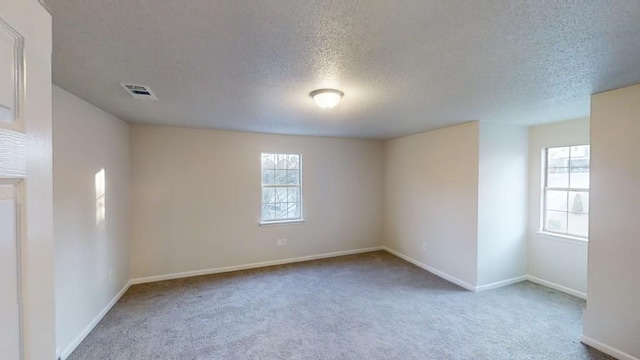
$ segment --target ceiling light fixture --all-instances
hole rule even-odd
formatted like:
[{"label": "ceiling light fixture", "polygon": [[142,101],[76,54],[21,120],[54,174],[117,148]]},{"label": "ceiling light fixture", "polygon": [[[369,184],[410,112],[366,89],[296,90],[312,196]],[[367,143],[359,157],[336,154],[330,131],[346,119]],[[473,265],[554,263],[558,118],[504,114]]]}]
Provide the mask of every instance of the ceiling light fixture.
[{"label": "ceiling light fixture", "polygon": [[324,109],[329,109],[335,107],[340,101],[344,94],[342,91],[335,89],[319,89],[311,92],[309,95],[315,102],[319,106]]}]

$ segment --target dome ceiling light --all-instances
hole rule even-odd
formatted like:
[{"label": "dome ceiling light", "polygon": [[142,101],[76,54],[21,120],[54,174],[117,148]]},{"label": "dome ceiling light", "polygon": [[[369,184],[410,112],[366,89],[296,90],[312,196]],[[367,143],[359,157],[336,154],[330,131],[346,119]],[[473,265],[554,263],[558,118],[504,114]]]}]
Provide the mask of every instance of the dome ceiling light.
[{"label": "dome ceiling light", "polygon": [[335,89],[319,89],[311,92],[309,95],[315,102],[319,106],[324,109],[329,109],[335,107],[340,101],[344,94],[342,91]]}]

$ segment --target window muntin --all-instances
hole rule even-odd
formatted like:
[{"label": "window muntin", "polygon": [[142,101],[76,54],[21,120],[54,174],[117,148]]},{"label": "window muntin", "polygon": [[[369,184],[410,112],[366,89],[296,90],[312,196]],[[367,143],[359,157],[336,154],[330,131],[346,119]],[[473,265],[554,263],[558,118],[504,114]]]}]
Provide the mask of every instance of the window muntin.
[{"label": "window muntin", "polygon": [[287,154],[261,153],[262,211],[261,219],[262,223],[275,222],[297,221],[302,220],[302,198],[301,175],[301,158],[300,154]]},{"label": "window muntin", "polygon": [[588,238],[589,212],[589,189],[590,145],[577,145],[573,146],[548,148],[544,150],[545,166],[543,209],[543,231],[584,238]]}]

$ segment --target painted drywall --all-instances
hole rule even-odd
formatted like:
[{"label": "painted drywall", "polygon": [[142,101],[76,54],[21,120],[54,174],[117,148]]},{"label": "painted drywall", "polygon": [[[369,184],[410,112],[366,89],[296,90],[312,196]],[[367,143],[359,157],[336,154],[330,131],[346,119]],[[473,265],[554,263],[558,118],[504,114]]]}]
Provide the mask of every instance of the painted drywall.
[{"label": "painted drywall", "polygon": [[[155,126],[131,125],[132,183],[132,278],[156,276],[365,248],[380,245],[382,210],[381,202],[382,184],[382,145],[379,141],[336,138],[273,135]],[[261,152],[302,154],[304,223],[279,226],[259,226],[261,210]],[[275,246],[279,238],[287,238],[287,246]]]},{"label": "painted drywall", "polygon": [[547,234],[541,234],[541,203],[543,174],[542,169],[542,152],[545,148],[552,147],[586,144],[590,144],[589,118],[579,119],[531,127],[529,133],[529,157],[528,244],[528,274],[549,284],[580,296],[585,296],[587,289],[587,242],[580,240],[574,240]]},{"label": "painted drywall", "polygon": [[479,287],[521,278],[526,275],[526,264],[527,202],[528,148],[528,127],[487,123],[481,122],[479,130],[478,215],[478,233],[477,246],[478,278],[477,283]]},{"label": "painted drywall", "polygon": [[[54,85],[53,90],[54,196],[56,333],[58,348],[65,353],[83,331],[130,280],[130,178],[129,125]],[[97,223],[96,174],[104,168],[106,184],[106,204],[104,222]]]},{"label": "painted drywall", "polygon": [[384,142],[384,246],[407,256],[469,288],[475,287],[477,278],[477,244],[478,194],[479,122],[473,122],[392,140]]},{"label": "painted drywall", "polygon": [[640,84],[592,96],[591,125],[591,164],[590,223],[588,296],[584,327],[584,337],[640,359],[640,312],[638,308],[640,301],[640,288],[637,283],[640,276],[640,227],[638,219],[640,212],[640,193],[637,188],[640,183],[640,162],[638,156],[640,149],[638,138],[640,131]]}]

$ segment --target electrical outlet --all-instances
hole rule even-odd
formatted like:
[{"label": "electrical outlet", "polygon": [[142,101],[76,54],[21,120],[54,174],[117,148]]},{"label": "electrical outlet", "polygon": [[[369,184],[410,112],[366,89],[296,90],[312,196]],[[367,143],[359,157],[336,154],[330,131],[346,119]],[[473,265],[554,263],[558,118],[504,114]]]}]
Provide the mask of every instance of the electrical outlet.
[{"label": "electrical outlet", "polygon": [[113,272],[111,269],[108,273],[107,279],[108,277],[108,282],[112,282],[113,278]]},{"label": "electrical outlet", "polygon": [[426,251],[427,249],[427,245],[425,241],[423,241],[422,244],[422,251]]},{"label": "electrical outlet", "polygon": [[287,239],[285,238],[278,238],[276,242],[277,246],[286,246],[287,244]]}]

